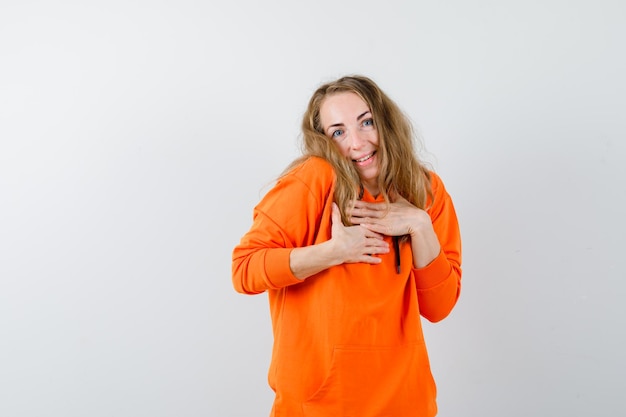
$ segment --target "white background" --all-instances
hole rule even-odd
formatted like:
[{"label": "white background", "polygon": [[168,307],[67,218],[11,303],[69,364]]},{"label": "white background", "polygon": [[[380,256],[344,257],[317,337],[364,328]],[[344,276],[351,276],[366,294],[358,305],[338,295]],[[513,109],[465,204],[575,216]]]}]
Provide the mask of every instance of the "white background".
[{"label": "white background", "polygon": [[252,208],[298,150],[299,122],[309,96],[319,84],[344,74],[358,73],[370,76],[410,115],[421,134],[430,160],[456,202],[464,240],[463,295],[448,319],[425,330],[439,394],[440,416],[615,416],[624,414],[626,285],[624,272],[626,187],[626,3],[620,0],[584,1],[276,1],[14,1],[0,2],[0,416],[266,416],[273,398],[266,379],[272,341],[266,295],[246,296],[233,292],[230,275],[230,252],[251,224]]}]

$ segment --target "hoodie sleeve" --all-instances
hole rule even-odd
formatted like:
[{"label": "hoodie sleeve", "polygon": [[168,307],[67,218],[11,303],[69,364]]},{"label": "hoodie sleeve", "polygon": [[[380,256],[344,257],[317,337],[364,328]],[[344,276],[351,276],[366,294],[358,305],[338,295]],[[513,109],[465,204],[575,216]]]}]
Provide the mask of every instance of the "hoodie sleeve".
[{"label": "hoodie sleeve", "polygon": [[446,190],[442,181],[436,174],[431,172],[431,181],[433,193],[433,200],[428,212],[431,218],[435,232],[440,242],[441,250],[438,256],[427,266],[413,270],[417,289],[421,315],[433,323],[446,318],[456,303],[460,294],[461,284],[461,242],[460,231],[456,214],[452,200]]},{"label": "hoodie sleeve", "polygon": [[295,277],[291,271],[289,263],[290,252],[294,248],[314,244],[319,229],[321,216],[327,211],[326,206],[332,199],[332,188],[334,184],[334,174],[329,164],[317,158],[311,158],[280,179],[255,208],[253,214],[253,223],[250,229],[242,238],[239,244],[234,248],[232,258],[232,279],[235,290],[245,294],[256,294],[303,282]]}]

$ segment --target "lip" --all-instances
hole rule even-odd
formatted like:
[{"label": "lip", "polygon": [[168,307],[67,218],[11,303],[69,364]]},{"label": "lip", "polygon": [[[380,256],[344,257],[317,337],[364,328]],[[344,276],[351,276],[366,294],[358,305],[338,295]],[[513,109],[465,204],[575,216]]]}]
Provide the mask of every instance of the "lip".
[{"label": "lip", "polygon": [[352,160],[354,163],[361,164],[365,163],[371,159],[376,155],[377,151],[375,150],[370,153],[366,154],[363,155],[358,158]]}]

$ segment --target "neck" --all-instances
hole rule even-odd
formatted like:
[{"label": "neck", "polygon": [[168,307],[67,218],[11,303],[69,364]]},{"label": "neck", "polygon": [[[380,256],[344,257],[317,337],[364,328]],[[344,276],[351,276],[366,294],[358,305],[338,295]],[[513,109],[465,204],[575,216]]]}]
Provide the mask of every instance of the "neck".
[{"label": "neck", "polygon": [[377,184],[373,184],[363,183],[362,186],[365,190],[367,190],[369,194],[373,196],[375,198],[377,198],[380,193],[380,192],[379,188]]}]

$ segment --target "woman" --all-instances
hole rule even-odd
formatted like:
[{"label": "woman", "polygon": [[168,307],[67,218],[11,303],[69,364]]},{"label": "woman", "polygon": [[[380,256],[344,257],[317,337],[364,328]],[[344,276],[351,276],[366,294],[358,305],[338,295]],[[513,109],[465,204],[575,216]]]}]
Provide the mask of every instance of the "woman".
[{"label": "woman", "polygon": [[431,374],[419,316],[434,322],[444,319],[450,312],[459,296],[461,272],[461,248],[459,228],[453,204],[440,178],[421,164],[415,154],[411,125],[397,106],[371,79],[351,75],[323,85],[312,96],[303,120],[304,155],[291,164],[275,185],[255,208],[253,225],[233,252],[232,277],[235,290],[248,295],[268,291],[273,329],[274,343],[268,380],[276,395],[270,416],[336,416],[381,417],[435,416],[436,412],[436,388]]}]

